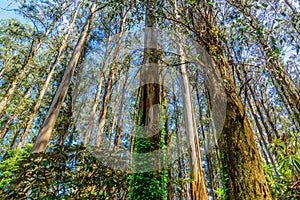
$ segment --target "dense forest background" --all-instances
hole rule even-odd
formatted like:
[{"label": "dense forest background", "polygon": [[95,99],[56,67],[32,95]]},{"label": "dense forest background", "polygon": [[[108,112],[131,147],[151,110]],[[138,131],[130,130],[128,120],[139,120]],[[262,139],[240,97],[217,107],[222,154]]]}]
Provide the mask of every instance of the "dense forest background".
[{"label": "dense forest background", "polygon": [[215,1],[193,0],[148,0],[144,1],[102,0],[11,0],[14,6],[1,8],[19,15],[20,19],[10,18],[0,19],[0,199],[150,199],[157,200],[188,199],[196,200],[217,199],[300,199],[300,14],[300,2],[295,0],[219,0]]}]

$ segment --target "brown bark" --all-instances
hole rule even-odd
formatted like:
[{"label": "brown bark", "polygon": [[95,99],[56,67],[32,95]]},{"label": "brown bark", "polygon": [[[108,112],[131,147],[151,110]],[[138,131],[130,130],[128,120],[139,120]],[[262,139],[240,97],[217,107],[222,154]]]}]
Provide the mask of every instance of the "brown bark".
[{"label": "brown bark", "polygon": [[50,83],[52,76],[63,51],[66,47],[68,38],[70,34],[79,10],[82,4],[82,0],[77,7],[72,17],[69,27],[67,28],[67,32],[64,37],[53,62],[50,69],[50,72],[48,73],[43,85],[39,93],[39,95],[34,105],[32,113],[29,114],[29,118],[27,122],[27,124],[25,128],[22,132],[18,144],[16,148],[19,149],[23,146],[25,137],[28,133],[33,122],[34,118],[38,112],[41,106],[42,100],[47,89]]},{"label": "brown bark", "polygon": [[[189,17],[192,22],[190,27],[197,37],[197,41],[202,44],[207,52],[210,52],[215,64],[215,68],[221,76],[225,88],[227,103],[227,110],[225,118],[225,122],[219,141],[222,162],[223,174],[227,178],[223,180],[224,187],[227,188],[226,194],[228,199],[271,199],[271,197],[264,174],[261,164],[261,160],[251,127],[248,120],[241,100],[234,83],[234,79],[230,71],[230,67],[226,59],[222,44],[217,34],[211,31],[212,29],[217,30],[214,19],[214,14],[212,9],[208,8],[205,13],[202,9],[189,11]],[[200,55],[205,55],[204,52],[199,52]],[[206,5],[205,1],[201,4]]]},{"label": "brown bark", "polygon": [[77,43],[63,77],[60,85],[57,91],[49,109],[46,117],[40,130],[31,152],[32,153],[36,153],[40,152],[45,151],[47,143],[50,139],[51,135],[53,129],[61,107],[63,103],[67,93],[74,71],[77,65],[78,60],[80,56],[81,51],[87,39],[89,32],[90,27],[96,8],[95,2],[91,7],[90,11],[85,24],[82,30]]},{"label": "brown bark", "polygon": [[106,84],[100,112],[100,116],[98,122],[95,140],[95,146],[98,147],[100,146],[102,138],[102,136],[106,120],[107,110],[111,94],[111,89],[114,81],[117,68],[118,55],[119,53],[122,40],[121,40],[124,30],[125,23],[127,16],[129,10],[127,10],[125,15],[124,15],[122,20],[120,23],[120,30],[118,34],[117,42],[116,47],[114,51],[113,57],[113,61],[110,68],[109,73],[107,84]]},{"label": "brown bark", "polygon": [[[180,72],[181,76],[180,78],[181,86],[183,97],[184,110],[185,130],[190,144],[191,152],[190,150],[191,162],[191,180],[192,178],[191,187],[191,198],[194,200],[208,200],[208,194],[205,182],[204,173],[202,166],[200,150],[200,145],[196,125],[194,114],[193,103],[191,97],[189,81],[187,72],[187,68],[186,64],[182,64],[180,67]],[[179,49],[180,63],[185,63],[186,59],[182,48],[180,45]],[[179,3],[175,0],[174,4],[175,6],[175,11],[176,19],[179,19],[178,9],[177,4]]]},{"label": "brown bark", "polygon": [[127,70],[124,82],[122,88],[122,94],[120,104],[120,108],[118,118],[116,129],[116,133],[114,143],[114,149],[116,149],[118,148],[120,144],[120,140],[122,131],[122,127],[124,115],[124,104],[126,89],[128,78],[128,70]]},{"label": "brown bark", "polygon": [[95,140],[95,146],[98,147],[100,146],[102,139],[102,135],[104,130],[104,126],[106,121],[106,117],[107,113],[108,105],[110,98],[111,94],[111,90],[115,75],[116,71],[116,63],[113,63],[109,73],[108,81],[105,87],[105,90],[102,102],[102,104],[100,112],[100,116],[98,122],[97,130]]},{"label": "brown bark", "polygon": [[[224,182],[224,184],[228,190],[228,195],[229,199],[271,199],[267,184],[264,175],[258,150],[254,138],[250,125],[246,117],[244,108],[236,92],[231,90],[227,98],[227,111],[225,125],[220,138],[219,141],[222,158],[223,169],[224,173],[228,175],[229,180]],[[234,87],[233,85],[229,87]]]},{"label": "brown bark", "polygon": [[[111,148],[114,130],[116,122],[116,115],[117,105],[116,107],[118,100],[119,102],[119,95],[116,95],[114,101],[112,101],[112,106],[111,110],[112,122],[110,124],[109,131],[108,129],[109,138],[108,149],[110,150]],[[121,82],[119,82],[117,87],[116,90],[116,94],[119,94],[120,90],[120,88]]]},{"label": "brown bark", "polygon": [[[141,95],[139,109],[139,115],[141,118],[139,124],[140,125],[145,127],[144,133],[144,137],[149,138],[152,144],[149,150],[151,152],[154,152],[160,148],[160,132],[156,130],[160,130],[160,112],[158,108],[160,104],[160,89],[161,87],[159,83],[159,68],[158,63],[159,57],[159,53],[157,49],[157,40],[156,19],[154,14],[155,10],[156,2],[155,0],[148,0],[146,6],[145,33],[144,48],[144,52],[141,71],[140,75],[141,91]],[[159,156],[153,153],[154,159],[154,168],[159,168]],[[159,181],[159,175],[157,171],[153,172]],[[159,199],[162,197],[158,197]]]},{"label": "brown bark", "polygon": [[[159,108],[160,104],[160,90],[161,86],[159,80],[159,70],[158,61],[160,56],[157,47],[158,47],[157,42],[156,17],[155,18],[156,0],[147,0],[146,3],[145,29],[144,36],[144,48],[142,65],[140,73],[140,98],[137,123],[139,126],[144,127],[142,132],[140,130],[135,138],[135,143],[134,148],[137,153],[147,153],[151,154],[150,164],[154,171],[148,172],[140,172],[139,176],[145,177],[150,177],[150,179],[143,181],[138,181],[139,187],[148,188],[150,184],[154,184],[158,187],[163,187],[159,169],[160,169],[160,165],[159,150],[161,146],[160,117],[160,112]],[[154,191],[153,192],[145,191],[147,193],[139,194],[140,191],[133,187],[131,189],[133,194],[132,199],[138,198],[142,195],[145,199],[145,196],[152,196],[148,199],[153,199],[162,200],[162,192]],[[134,166],[141,166],[138,160],[134,160]],[[144,142],[148,143],[147,147],[142,146]],[[165,187],[160,189],[166,191]],[[134,176],[133,179],[138,176]]]}]

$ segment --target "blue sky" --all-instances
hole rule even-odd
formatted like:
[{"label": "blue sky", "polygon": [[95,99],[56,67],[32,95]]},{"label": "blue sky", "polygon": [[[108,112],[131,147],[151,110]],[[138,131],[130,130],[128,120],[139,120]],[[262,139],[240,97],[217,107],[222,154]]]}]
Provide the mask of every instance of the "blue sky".
[{"label": "blue sky", "polygon": [[11,3],[11,1],[9,0],[0,0],[1,4],[0,2],[0,19],[14,18],[18,19],[23,22],[26,22],[26,20],[21,16],[17,14],[13,11],[7,11],[3,9],[13,9],[17,7],[17,4],[15,3]]}]

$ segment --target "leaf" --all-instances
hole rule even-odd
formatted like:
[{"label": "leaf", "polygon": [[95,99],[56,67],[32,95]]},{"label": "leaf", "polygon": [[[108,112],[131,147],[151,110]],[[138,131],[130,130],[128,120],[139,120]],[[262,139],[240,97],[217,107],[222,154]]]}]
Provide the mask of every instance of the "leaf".
[{"label": "leaf", "polygon": [[279,13],[283,16],[287,16],[285,12],[283,12]]},{"label": "leaf", "polygon": [[155,12],[159,15],[162,13],[161,9],[157,9]]},{"label": "leaf", "polygon": [[278,168],[278,170],[280,170],[285,166],[286,162],[285,160],[281,163],[280,164]]},{"label": "leaf", "polygon": [[278,46],[275,46],[274,48],[274,52],[275,54],[279,54],[280,52],[280,50]]},{"label": "leaf", "polygon": [[294,157],[293,162],[293,164],[296,168],[299,173],[300,171],[300,159]]},{"label": "leaf", "polygon": [[275,40],[274,36],[269,37],[271,38],[271,40],[272,44],[276,44],[276,40]]},{"label": "leaf", "polygon": [[264,26],[262,25],[263,26],[258,26],[256,30],[258,34],[261,34],[263,32]]},{"label": "leaf", "polygon": [[211,6],[215,3],[211,1],[210,1],[206,3],[208,4],[206,5],[211,5]]},{"label": "leaf", "polygon": [[296,49],[297,55],[299,53],[300,49],[300,43],[296,45]]}]

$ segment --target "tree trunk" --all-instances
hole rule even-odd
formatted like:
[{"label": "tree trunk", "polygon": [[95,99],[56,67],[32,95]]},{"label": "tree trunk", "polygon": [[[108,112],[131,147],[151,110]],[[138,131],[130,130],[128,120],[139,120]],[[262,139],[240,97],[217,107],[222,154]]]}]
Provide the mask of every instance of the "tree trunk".
[{"label": "tree trunk", "polygon": [[[109,134],[109,141],[107,149],[110,151],[112,143],[113,135],[116,122],[116,117],[117,103],[119,100],[119,95],[116,95],[114,99],[115,100],[111,102],[112,104],[111,112],[112,120],[109,126],[110,126],[108,130],[107,137]],[[116,94],[119,94],[120,90],[121,82],[120,80],[116,89]],[[120,76],[119,77],[120,79]]]},{"label": "tree trunk", "polygon": [[126,88],[128,79],[128,70],[127,70],[125,78],[122,89],[122,94],[121,98],[120,107],[118,118],[116,130],[116,133],[114,143],[114,149],[117,150],[120,144],[120,140],[122,131],[122,127],[124,115],[124,105]]},{"label": "tree trunk", "polygon": [[[207,188],[206,187],[204,173],[202,166],[199,141],[194,114],[193,103],[191,97],[190,87],[189,82],[187,71],[186,64],[182,64],[180,67],[180,72],[181,76],[180,79],[181,87],[183,95],[184,113],[185,129],[190,145],[191,150],[190,154],[191,158],[191,180],[192,178],[191,187],[191,198],[194,200],[207,200],[208,198]],[[184,63],[186,59],[183,50],[181,46],[179,48],[180,63]],[[175,7],[175,11],[176,19],[179,19],[178,10],[177,4],[178,4],[177,0],[174,3]]]},{"label": "tree trunk", "polygon": [[60,85],[57,91],[50,107],[47,114],[33,147],[30,153],[36,153],[40,152],[45,151],[47,144],[51,137],[51,133],[53,129],[61,107],[63,103],[67,93],[74,71],[77,65],[78,60],[80,56],[81,51],[87,39],[90,27],[96,8],[96,4],[94,3],[91,8],[85,24],[82,30],[77,43],[63,77]]},{"label": "tree trunk", "polygon": [[29,115],[29,119],[25,128],[21,134],[21,137],[18,144],[16,148],[19,149],[23,146],[24,142],[24,140],[30,129],[33,122],[34,118],[38,112],[41,106],[42,100],[51,80],[53,74],[58,62],[60,57],[62,53],[66,47],[67,41],[70,34],[79,10],[82,4],[82,2],[80,2],[75,11],[73,15],[69,26],[67,30],[67,32],[63,39],[62,43],[58,50],[58,52],[51,66],[50,71],[48,74],[43,86],[40,91],[39,95],[33,108],[33,110],[31,114]]},{"label": "tree trunk", "polygon": [[[215,184],[215,179],[212,162],[212,155],[210,152],[206,152],[205,156],[205,160],[207,164],[207,171],[209,179],[209,185],[211,189],[211,194],[213,197],[213,199],[216,199],[216,195],[215,190],[217,188]],[[196,89],[197,101],[199,107],[198,111],[200,120],[204,119],[201,103],[199,89],[198,85],[196,85]],[[209,151],[208,144],[208,143],[206,140],[205,132],[204,128],[204,124],[201,124],[201,131],[204,142],[205,150]],[[209,96],[207,91],[205,89],[206,99],[207,97],[208,113],[209,111],[211,116],[211,109],[209,105]],[[219,164],[219,167],[221,167],[220,163],[220,159],[218,147],[214,147],[216,148],[216,152]],[[208,133],[211,134],[216,134],[214,130],[213,133]],[[211,117],[209,118],[213,119],[212,115]]]},{"label": "tree trunk", "polygon": [[10,100],[13,94],[16,89],[19,79],[23,78],[26,72],[26,68],[31,62],[37,52],[44,41],[48,36],[54,27],[56,23],[60,18],[62,15],[63,11],[65,8],[66,4],[64,3],[61,8],[59,14],[55,17],[50,25],[47,29],[45,33],[42,38],[40,38],[34,48],[33,46],[32,46],[28,55],[25,59],[25,60],[22,64],[21,68],[19,72],[14,78],[9,89],[6,92],[4,96],[1,100],[0,105],[0,114],[2,113],[5,108],[7,104]]},{"label": "tree trunk", "polygon": [[[187,134],[190,145],[191,150],[190,154],[191,156],[191,176],[192,180],[191,187],[191,196],[193,200],[208,200],[208,195],[207,190],[205,182],[204,173],[202,166],[201,160],[200,147],[198,135],[195,122],[193,104],[191,98],[190,87],[187,73],[185,64],[182,64],[180,69],[181,75],[181,86],[183,93],[184,114],[186,134]],[[182,58],[180,62],[183,63],[185,60],[182,52],[180,52]]]},{"label": "tree trunk", "polygon": [[[224,126],[219,139],[219,143],[221,155],[223,175],[223,185],[226,190],[226,199],[271,199],[271,197],[261,164],[261,160],[255,140],[242,103],[240,97],[237,92],[236,86],[234,83],[234,79],[231,73],[229,64],[226,59],[221,40],[217,34],[214,34],[208,30],[217,29],[214,19],[214,14],[212,9],[209,9],[205,12],[199,9],[198,12],[189,11],[189,17],[192,23],[193,30],[196,36],[198,42],[202,44],[205,48],[206,52],[209,52],[215,63],[215,68],[219,73],[225,88],[227,103],[227,109]],[[197,48],[199,54],[209,59],[209,55]],[[201,4],[206,5],[206,1],[202,1]],[[203,28],[209,31],[201,31]],[[217,96],[214,98],[221,98]]]},{"label": "tree trunk", "polygon": [[[160,165],[160,160],[155,150],[161,149],[160,134],[160,123],[160,111],[157,109],[160,104],[160,90],[161,86],[159,83],[159,71],[158,62],[159,54],[157,48],[157,41],[156,18],[155,16],[156,0],[147,0],[146,5],[145,29],[144,42],[144,52],[140,77],[140,81],[141,85],[140,89],[141,93],[140,103],[138,113],[138,125],[144,127],[143,132],[138,132],[139,135],[135,135],[135,142],[134,151],[137,153],[152,153],[153,163],[153,169],[159,169]],[[134,174],[131,180],[131,199],[140,199],[161,200],[167,191],[163,183],[162,174],[159,170],[148,172],[138,172]],[[134,167],[143,167],[144,165],[140,160],[136,160],[133,157],[133,163]],[[156,190],[150,189],[149,186],[156,188]]]},{"label": "tree trunk", "polygon": [[237,95],[233,93],[227,98],[227,111],[225,125],[219,140],[223,169],[223,173],[228,176],[228,180],[224,180],[224,185],[228,190],[227,194],[229,199],[271,199],[268,187],[264,175],[258,150],[254,138],[250,125],[245,115],[243,106]]},{"label": "tree trunk", "polygon": [[124,31],[125,22],[127,17],[128,10],[127,10],[125,15],[120,23],[120,31],[118,34],[117,42],[116,47],[113,54],[113,61],[110,68],[109,73],[108,81],[105,87],[105,90],[102,102],[102,104],[100,112],[100,116],[98,121],[97,132],[96,130],[95,145],[97,147],[99,147],[101,143],[102,137],[103,132],[106,120],[107,110],[111,94],[111,89],[114,81],[117,68],[118,55],[119,53],[122,40],[122,36]]},{"label": "tree trunk", "polygon": [[165,85],[165,71],[162,67],[162,88],[161,86],[162,94],[162,102],[164,111],[164,115],[163,118],[165,119],[164,128],[165,136],[164,141],[167,147],[166,156],[166,163],[168,164],[167,171],[167,178],[168,176],[167,184],[166,189],[167,187],[167,199],[169,200],[173,200],[175,195],[172,180],[172,167],[170,166],[171,160],[168,158],[171,158],[171,150],[169,147],[170,141],[169,126],[168,128],[169,123],[168,108],[167,93]]}]

